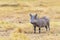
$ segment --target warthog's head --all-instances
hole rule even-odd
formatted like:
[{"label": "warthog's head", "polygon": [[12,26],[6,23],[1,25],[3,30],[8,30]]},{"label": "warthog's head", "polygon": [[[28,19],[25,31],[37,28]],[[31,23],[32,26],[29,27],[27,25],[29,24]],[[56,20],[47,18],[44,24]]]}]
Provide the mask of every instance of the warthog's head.
[{"label": "warthog's head", "polygon": [[34,15],[30,14],[30,19],[31,17],[30,21],[33,25],[34,24],[37,22],[37,14]]}]

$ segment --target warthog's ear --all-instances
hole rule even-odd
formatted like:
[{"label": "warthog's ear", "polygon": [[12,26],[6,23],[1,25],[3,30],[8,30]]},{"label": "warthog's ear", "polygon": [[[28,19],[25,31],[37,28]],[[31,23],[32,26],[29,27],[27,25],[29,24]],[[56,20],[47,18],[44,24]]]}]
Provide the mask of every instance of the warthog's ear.
[{"label": "warthog's ear", "polygon": [[29,15],[32,16],[32,14]]}]

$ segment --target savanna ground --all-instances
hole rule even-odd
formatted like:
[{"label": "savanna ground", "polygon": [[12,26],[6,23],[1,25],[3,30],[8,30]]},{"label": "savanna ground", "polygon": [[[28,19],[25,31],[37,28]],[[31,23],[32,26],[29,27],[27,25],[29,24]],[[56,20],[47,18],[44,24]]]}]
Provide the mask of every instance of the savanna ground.
[{"label": "savanna ground", "polygon": [[[60,40],[60,0],[0,0],[0,40]],[[45,28],[41,28],[41,32],[39,35],[38,31],[38,27],[37,29],[37,33],[35,35],[33,32],[33,27],[31,23],[30,25],[30,18],[29,14],[32,13],[37,13],[39,17],[45,16],[49,17],[50,21],[50,31],[45,31]]]}]

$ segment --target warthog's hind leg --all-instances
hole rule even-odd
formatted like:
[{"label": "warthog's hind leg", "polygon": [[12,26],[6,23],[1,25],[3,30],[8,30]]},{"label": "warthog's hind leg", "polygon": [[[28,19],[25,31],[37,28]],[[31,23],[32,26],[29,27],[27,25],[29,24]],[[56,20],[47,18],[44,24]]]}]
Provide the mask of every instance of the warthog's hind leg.
[{"label": "warthog's hind leg", "polygon": [[41,29],[39,26],[39,34]]},{"label": "warthog's hind leg", "polygon": [[45,25],[46,31],[48,31],[48,27],[46,26]]}]

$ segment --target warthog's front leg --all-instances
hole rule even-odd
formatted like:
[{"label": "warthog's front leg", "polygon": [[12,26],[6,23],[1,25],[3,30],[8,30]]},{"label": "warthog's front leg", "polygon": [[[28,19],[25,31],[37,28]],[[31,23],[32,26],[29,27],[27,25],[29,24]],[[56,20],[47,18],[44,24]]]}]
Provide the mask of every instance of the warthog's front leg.
[{"label": "warthog's front leg", "polygon": [[39,26],[39,34],[41,29]]},{"label": "warthog's front leg", "polygon": [[36,26],[34,26],[34,33],[36,33]]}]

